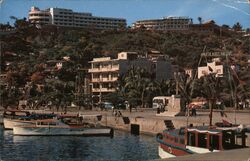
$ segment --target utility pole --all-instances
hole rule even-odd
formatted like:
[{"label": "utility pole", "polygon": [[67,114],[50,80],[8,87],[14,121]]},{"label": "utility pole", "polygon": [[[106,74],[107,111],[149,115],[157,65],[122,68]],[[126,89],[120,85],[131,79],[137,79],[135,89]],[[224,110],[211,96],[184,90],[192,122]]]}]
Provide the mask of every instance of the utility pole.
[{"label": "utility pole", "polygon": [[179,72],[175,72],[174,75],[175,75],[176,85],[176,92],[175,92],[177,96],[179,93],[179,81],[178,80]]}]

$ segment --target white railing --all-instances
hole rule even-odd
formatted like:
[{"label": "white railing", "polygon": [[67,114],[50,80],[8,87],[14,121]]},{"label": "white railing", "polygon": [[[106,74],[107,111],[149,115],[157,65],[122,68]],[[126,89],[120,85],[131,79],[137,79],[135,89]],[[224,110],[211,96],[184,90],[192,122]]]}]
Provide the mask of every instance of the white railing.
[{"label": "white railing", "polygon": [[92,88],[92,92],[115,92],[115,88]]},{"label": "white railing", "polygon": [[89,69],[89,72],[104,72],[117,71],[119,70],[119,66],[112,66],[114,67],[109,67],[97,68],[93,68]]}]

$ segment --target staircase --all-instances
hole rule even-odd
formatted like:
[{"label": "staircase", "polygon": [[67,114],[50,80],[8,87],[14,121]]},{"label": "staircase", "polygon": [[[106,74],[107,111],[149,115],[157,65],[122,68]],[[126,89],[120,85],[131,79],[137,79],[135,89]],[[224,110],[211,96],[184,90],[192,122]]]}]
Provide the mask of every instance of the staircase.
[{"label": "staircase", "polygon": [[165,125],[167,129],[167,130],[171,130],[175,129],[174,125],[172,121],[173,120],[164,120]]}]

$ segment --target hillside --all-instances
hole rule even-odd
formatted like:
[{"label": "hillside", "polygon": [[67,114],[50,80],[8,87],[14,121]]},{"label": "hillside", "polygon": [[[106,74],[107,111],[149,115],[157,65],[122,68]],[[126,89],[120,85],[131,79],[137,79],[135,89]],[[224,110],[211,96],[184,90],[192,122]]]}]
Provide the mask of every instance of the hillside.
[{"label": "hillside", "polygon": [[70,56],[70,61],[66,65],[64,69],[54,74],[60,81],[72,83],[70,89],[74,89],[74,83],[76,79],[77,69],[82,68],[86,69],[89,65],[88,61],[92,60],[94,57],[107,56],[115,57],[118,52],[125,51],[135,51],[142,54],[150,50],[157,50],[167,55],[170,59],[172,63],[184,68],[196,68],[201,54],[206,48],[205,52],[219,51],[223,51],[227,50],[232,52],[231,63],[236,65],[240,68],[239,75],[243,80],[248,81],[249,72],[248,63],[250,47],[249,48],[250,41],[249,37],[244,37],[240,34],[234,32],[212,33],[174,32],[147,31],[142,29],[136,30],[129,29],[117,31],[113,30],[105,31],[95,30],[60,28],[50,26],[39,29],[33,26],[17,27],[17,33],[1,36],[1,73],[7,73],[7,80],[9,85],[13,85],[17,87],[24,87],[27,81],[31,81],[34,83],[43,83],[47,75],[45,71],[47,62],[61,59],[66,56]]}]

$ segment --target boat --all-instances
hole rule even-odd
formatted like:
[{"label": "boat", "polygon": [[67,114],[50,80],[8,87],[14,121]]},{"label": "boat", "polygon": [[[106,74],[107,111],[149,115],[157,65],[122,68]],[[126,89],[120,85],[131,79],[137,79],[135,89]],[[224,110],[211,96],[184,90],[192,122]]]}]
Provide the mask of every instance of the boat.
[{"label": "boat", "polygon": [[8,109],[4,111],[3,116],[5,118],[11,118],[12,119],[17,118],[21,116],[29,116],[31,113],[28,111],[19,110],[13,109]]},{"label": "boat", "polygon": [[93,124],[85,123],[86,122],[81,122],[81,117],[75,118],[77,117],[71,117],[73,118],[67,117],[62,117],[64,118],[56,119],[38,120],[34,120],[35,124],[26,125],[14,126],[13,129],[13,133],[14,135],[25,136],[108,136],[113,137],[113,130],[112,128],[102,127],[98,127]]},{"label": "boat", "polygon": [[32,115],[29,111],[13,110],[6,110],[3,115],[3,119],[4,129],[11,130],[12,130],[14,126],[20,125],[31,124],[35,122],[33,120],[43,119],[47,119],[52,118],[58,116],[54,114],[39,114],[33,113]]},{"label": "boat", "polygon": [[13,121],[14,120],[18,120],[18,118],[28,116],[30,115],[30,112],[29,111],[25,111],[17,110],[7,109],[9,110],[5,110],[3,114],[3,121],[4,129],[11,129],[9,130],[13,129],[13,128],[15,124]]},{"label": "boat", "polygon": [[[222,151],[233,149],[246,148],[246,141],[248,129],[241,125],[236,125],[236,112],[235,115],[235,124],[230,123],[225,120],[221,123],[212,124],[213,110],[213,105],[215,105],[217,100],[220,100],[218,93],[214,93],[210,91],[216,91],[215,88],[217,88],[218,82],[217,72],[213,72],[213,68],[208,67],[209,71],[213,74],[208,74],[207,81],[209,85],[207,97],[208,104],[210,105],[209,109],[209,126],[191,126],[183,127],[179,129],[175,129],[172,125],[172,121],[167,125],[167,129],[161,133],[157,134],[156,139],[159,144],[159,156],[162,158],[168,158],[186,155],[193,154],[206,153]],[[232,70],[229,64],[226,69],[229,76],[229,79],[233,81],[231,76]],[[232,89],[231,96],[235,106],[236,105],[235,100],[236,93]],[[229,62],[227,53],[225,53],[227,63]],[[188,107],[187,124],[188,126],[189,109]],[[203,56],[199,59],[199,65],[200,63]],[[194,77],[195,79],[197,75],[197,71]],[[224,113],[222,109],[222,116],[223,117]],[[193,89],[194,82],[191,87]],[[193,96],[191,91],[191,96]]]},{"label": "boat", "polygon": [[192,154],[203,153],[215,152],[232,149],[243,148],[247,147],[246,144],[246,134],[245,136],[246,129],[241,129],[237,127],[232,127],[200,126],[195,127],[185,127],[178,129],[165,130],[161,133],[157,134],[156,140],[159,144],[159,156],[162,158],[168,158],[186,155]]}]

